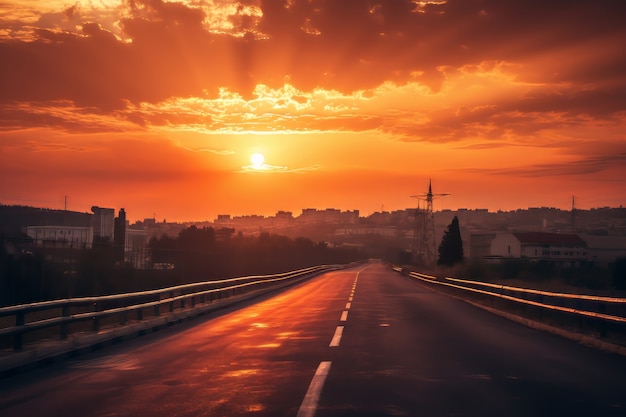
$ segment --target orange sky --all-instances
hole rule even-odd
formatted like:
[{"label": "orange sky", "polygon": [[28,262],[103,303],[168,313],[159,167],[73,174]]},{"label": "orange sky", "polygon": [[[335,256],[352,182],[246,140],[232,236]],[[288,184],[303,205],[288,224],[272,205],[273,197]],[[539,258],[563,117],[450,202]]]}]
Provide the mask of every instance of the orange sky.
[{"label": "orange sky", "polygon": [[[626,16],[623,1],[515,0],[384,1],[380,0],[190,1],[135,0],[65,1],[8,0],[0,3],[0,203],[63,208],[65,195],[70,210],[87,211],[93,206],[125,208],[131,221],[153,216],[170,221],[212,220],[219,214],[272,214],[285,209],[299,215],[302,208],[360,210],[362,215],[417,206],[409,196],[426,192],[431,177],[434,192],[452,194],[435,202],[435,209],[487,208],[493,211],[542,206],[570,208],[573,195],[579,209],[626,204]],[[264,166],[253,166],[249,157],[256,152],[265,155]]]}]

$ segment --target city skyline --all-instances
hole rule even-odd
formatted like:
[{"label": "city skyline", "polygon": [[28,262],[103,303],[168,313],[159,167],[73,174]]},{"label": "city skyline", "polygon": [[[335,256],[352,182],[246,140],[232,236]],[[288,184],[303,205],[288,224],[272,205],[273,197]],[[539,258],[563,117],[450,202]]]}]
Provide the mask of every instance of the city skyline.
[{"label": "city skyline", "polygon": [[[124,207],[95,207],[100,210],[107,210],[111,212],[113,217],[116,210],[121,210],[124,214],[128,225],[148,221],[158,223],[181,224],[191,224],[210,223],[221,224],[233,220],[251,220],[260,219],[264,220],[279,219],[285,220],[289,218],[293,220],[314,215],[324,215],[324,214],[349,216],[344,218],[353,218],[366,219],[372,216],[395,214],[405,212],[413,212],[417,209],[423,211],[427,208],[422,205],[418,207],[408,207],[388,210],[383,207],[371,212],[364,212],[356,208],[341,209],[330,207],[304,207],[294,211],[284,210],[279,210],[269,213],[258,213],[254,212],[236,213],[219,212],[215,217],[206,216],[199,218],[194,218],[176,220],[161,218],[154,213],[150,217],[131,216]],[[509,210],[490,210],[486,208],[465,208],[467,207],[433,209],[433,214],[500,214],[530,212],[550,212],[567,214],[571,221],[572,207],[564,209],[550,206],[537,206],[533,207],[517,208]],[[11,205],[0,202],[0,208],[13,208],[55,213],[68,213],[92,215],[94,207],[88,210],[84,210],[68,208],[41,207],[26,205]],[[575,213],[598,213],[608,210],[623,210],[623,205],[615,206],[590,207],[586,209],[575,207]]]},{"label": "city skyline", "polygon": [[156,217],[170,221],[214,220],[218,214],[271,216],[280,210],[298,214],[303,208],[357,210],[362,214],[418,207],[411,195],[426,193],[431,178],[434,192],[451,194],[434,202],[434,210],[469,208],[507,211],[535,207],[571,209],[573,196],[576,208],[619,207],[625,203],[626,153],[626,29],[621,1],[541,2],[452,0],[414,1],[207,1],[116,0],[75,2],[11,0],[0,5],[0,101],[1,203],[45,207],[70,210],[85,212],[93,205],[126,209],[131,220]]}]

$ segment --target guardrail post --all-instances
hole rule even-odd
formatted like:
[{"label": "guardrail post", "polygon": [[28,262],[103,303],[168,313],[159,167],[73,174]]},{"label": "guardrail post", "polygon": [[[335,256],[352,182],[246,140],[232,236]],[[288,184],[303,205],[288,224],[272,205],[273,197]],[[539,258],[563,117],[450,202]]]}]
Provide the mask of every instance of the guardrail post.
[{"label": "guardrail post", "polygon": [[[98,332],[100,329],[100,319],[97,315],[93,317],[93,330],[94,332]],[[93,312],[98,312],[99,310],[99,306],[96,301],[93,304]]]},{"label": "guardrail post", "polygon": [[[576,320],[578,324],[578,327],[580,331],[584,331],[586,321],[585,316],[579,315],[578,314],[578,319]],[[584,310],[584,305],[583,300],[577,300],[575,307],[578,310]]]},{"label": "guardrail post", "polygon": [[[173,312],[174,308],[174,301],[171,301],[169,304],[169,308],[170,312]],[[172,291],[170,291],[169,295],[171,300],[174,296],[174,292]]]},{"label": "guardrail post", "polygon": [[[602,338],[606,338],[608,333],[607,328],[607,322],[604,320],[600,320],[599,327],[600,327],[599,332],[600,337]],[[599,304],[599,312],[603,314],[606,312],[606,307],[604,303]]]},{"label": "guardrail post", "polygon": [[[13,350],[18,351],[22,350],[22,332],[14,334],[13,339]],[[15,319],[16,327],[23,326],[25,323],[25,313],[21,311],[20,311],[16,313]]]},{"label": "guardrail post", "polygon": [[[67,323],[62,323],[60,326],[60,339],[65,340],[68,336]],[[62,316],[65,317],[69,317],[70,315],[70,308],[69,304],[64,304],[62,308]]]},{"label": "guardrail post", "polygon": [[[543,308],[538,308],[537,311],[538,316],[540,319],[544,317],[545,316]],[[542,295],[538,295],[537,298],[537,302],[544,304],[544,296]],[[527,296],[523,299],[528,299],[529,297]],[[524,308],[527,310],[528,310],[528,308]]]}]

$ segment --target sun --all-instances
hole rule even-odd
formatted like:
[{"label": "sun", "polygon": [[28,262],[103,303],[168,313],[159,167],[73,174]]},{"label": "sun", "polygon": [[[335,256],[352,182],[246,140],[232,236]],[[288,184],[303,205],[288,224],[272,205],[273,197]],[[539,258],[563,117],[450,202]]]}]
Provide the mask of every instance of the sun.
[{"label": "sun", "polygon": [[253,169],[262,169],[264,166],[265,161],[265,157],[260,153],[254,153],[251,157],[250,159],[252,164]]}]

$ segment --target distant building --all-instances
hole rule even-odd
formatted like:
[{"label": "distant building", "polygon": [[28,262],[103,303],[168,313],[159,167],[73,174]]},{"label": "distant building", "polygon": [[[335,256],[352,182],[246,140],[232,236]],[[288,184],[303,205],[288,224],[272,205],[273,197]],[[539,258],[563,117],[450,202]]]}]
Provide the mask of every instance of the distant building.
[{"label": "distant building", "polygon": [[298,219],[300,223],[311,224],[319,222],[321,222],[321,220],[318,215],[318,211],[316,209],[312,208],[306,208],[302,210],[301,214],[298,218]]},{"label": "distant building", "polygon": [[288,211],[278,211],[275,216],[276,220],[288,221],[292,221],[293,220],[293,216],[292,212]]},{"label": "distant building", "polygon": [[514,232],[512,233],[498,233],[491,242],[489,258],[514,259],[525,259],[533,261],[545,261],[562,264],[567,264],[572,265],[587,261],[587,244],[578,235],[572,234],[549,233],[541,232]]},{"label": "distant building", "polygon": [[115,214],[113,208],[101,208],[97,206],[93,206],[90,210],[94,213],[92,223],[93,221],[93,236],[104,239],[108,239],[112,242],[114,238],[114,224]]},{"label": "distant building", "polygon": [[121,208],[118,213],[118,217],[114,218],[114,232],[113,241],[116,253],[117,259],[120,261],[124,261],[125,256],[126,238],[126,231],[127,227],[126,214],[124,208]]},{"label": "distant building", "polygon": [[68,226],[26,226],[26,235],[31,238],[36,247],[72,248],[79,249],[91,248],[93,239],[93,229],[90,227]]},{"label": "distant building", "polygon": [[127,227],[126,214],[124,208],[121,208],[118,213],[118,217],[114,218],[114,237],[113,242],[117,245],[124,246],[125,244],[126,229]]},{"label": "distant building", "polygon": [[476,233],[470,234],[469,241],[469,249],[468,258],[483,258],[491,256],[491,244],[494,239],[497,235],[494,233]]},{"label": "distant building", "polygon": [[146,230],[132,229],[127,229],[125,234],[124,257],[124,261],[135,268],[140,269],[144,269],[148,267],[149,260],[148,239],[148,233]]},{"label": "distant building", "polygon": [[304,224],[357,224],[359,220],[359,211],[357,210],[341,212],[339,209],[328,208],[324,210],[318,210],[310,208],[303,209],[301,214],[298,218],[298,222]]},{"label": "distant building", "polygon": [[218,214],[217,218],[215,219],[215,223],[218,224],[229,224],[232,222],[231,215],[227,214]]},{"label": "distant building", "polygon": [[92,214],[62,210],[56,210],[40,208],[20,206],[6,206],[0,204],[0,237],[9,238],[23,236],[27,226],[60,226],[83,227],[91,227]]},{"label": "distant building", "polygon": [[221,228],[214,229],[215,237],[216,241],[224,241],[229,239],[233,236],[235,232],[234,228],[221,227]]},{"label": "distant building", "polygon": [[387,227],[369,226],[353,226],[349,227],[341,228],[336,229],[335,233],[335,237],[360,236],[374,235],[378,236],[382,236],[390,238],[398,238],[399,233],[396,227],[391,226]]},{"label": "distant building", "polygon": [[609,236],[587,235],[581,235],[581,238],[586,242],[588,251],[588,260],[592,263],[597,266],[607,267],[614,263],[619,257],[626,257],[626,236]]}]

